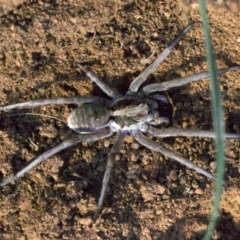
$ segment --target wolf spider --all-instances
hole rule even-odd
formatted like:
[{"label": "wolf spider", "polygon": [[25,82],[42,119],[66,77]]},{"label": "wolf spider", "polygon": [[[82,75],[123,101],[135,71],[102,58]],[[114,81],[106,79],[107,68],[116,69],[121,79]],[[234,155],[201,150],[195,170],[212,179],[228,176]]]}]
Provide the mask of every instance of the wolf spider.
[{"label": "wolf spider", "polygon": [[[190,161],[184,157],[164,147],[149,139],[147,135],[164,138],[169,137],[198,137],[215,138],[215,133],[211,131],[184,129],[173,127],[166,127],[169,123],[169,119],[165,114],[164,109],[170,105],[168,99],[159,93],[185,84],[209,77],[209,72],[203,72],[189,76],[160,83],[150,84],[139,90],[140,87],[165,59],[175,46],[191,28],[193,24],[189,24],[163,52],[138,76],[133,80],[126,94],[122,95],[115,89],[109,86],[96,76],[93,72],[78,64],[78,67],[110,97],[110,100],[105,98],[95,96],[91,96],[67,98],[45,99],[36,100],[4,106],[0,106],[0,110],[8,110],[21,107],[33,107],[42,106],[48,104],[81,104],[79,107],[73,110],[67,120],[68,126],[78,134],[42,154],[28,165],[18,172],[7,177],[0,183],[0,188],[21,177],[44,160],[69,147],[81,142],[92,142],[109,137],[115,132],[117,133],[116,140],[111,149],[108,157],[106,169],[104,174],[100,196],[98,203],[96,217],[102,207],[104,199],[106,194],[106,190],[110,180],[110,176],[116,155],[119,153],[125,137],[128,133],[130,135],[141,144],[150,149],[160,153],[169,158],[175,160],[188,167],[204,175],[209,178],[214,179],[213,175]],[[219,75],[226,72],[239,69],[239,66],[216,70]],[[228,133],[224,137],[231,138],[240,138],[240,134]]]}]

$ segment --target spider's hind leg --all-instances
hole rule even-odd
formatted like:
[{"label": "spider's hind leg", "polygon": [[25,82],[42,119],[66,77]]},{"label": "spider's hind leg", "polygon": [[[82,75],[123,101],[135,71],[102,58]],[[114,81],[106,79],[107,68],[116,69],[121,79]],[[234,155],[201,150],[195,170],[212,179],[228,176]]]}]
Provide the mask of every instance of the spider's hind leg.
[{"label": "spider's hind leg", "polygon": [[37,158],[21,170],[16,173],[17,174],[12,174],[3,179],[0,183],[0,188],[12,182],[13,181],[18,179],[28,172],[43,161],[54,155],[59,152],[67,148],[75,145],[80,142],[93,142],[110,136],[114,133],[108,128],[105,128],[98,132],[84,135],[79,134],[61,143],[55,147],[50,149],[43,153]]},{"label": "spider's hind leg", "polygon": [[116,155],[119,154],[120,151],[126,135],[126,132],[121,132],[120,130],[117,135],[116,140],[110,151],[110,153],[108,157],[107,164],[103,179],[102,183],[102,187],[101,192],[98,203],[98,208],[95,213],[93,218],[95,221],[98,217],[103,205],[104,199],[106,195],[107,188],[110,180],[111,173],[114,163]]}]

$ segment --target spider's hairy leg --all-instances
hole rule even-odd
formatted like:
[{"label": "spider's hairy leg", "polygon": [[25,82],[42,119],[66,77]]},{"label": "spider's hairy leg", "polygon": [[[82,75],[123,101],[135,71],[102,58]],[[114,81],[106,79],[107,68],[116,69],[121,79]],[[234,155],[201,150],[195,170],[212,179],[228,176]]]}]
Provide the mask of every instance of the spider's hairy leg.
[{"label": "spider's hairy leg", "polygon": [[110,181],[111,173],[114,163],[116,156],[120,151],[125,137],[127,133],[124,131],[119,131],[117,134],[116,140],[110,151],[110,155],[109,153],[107,164],[102,183],[102,187],[101,192],[98,203],[98,208],[95,213],[93,218],[95,221],[98,217],[100,211],[101,211],[106,193],[109,182]]},{"label": "spider's hairy leg", "polygon": [[148,148],[160,153],[169,158],[175,160],[188,167],[202,174],[211,179],[215,179],[213,175],[210,173],[206,171],[190,161],[179,154],[172,151],[164,147],[149,139],[142,133],[138,130],[132,130],[131,133],[132,136],[141,144]]},{"label": "spider's hairy leg", "polygon": [[127,94],[130,94],[138,92],[139,87],[143,84],[152,73],[155,72],[158,67],[165,59],[176,45],[184,36],[192,27],[194,25],[191,23],[183,30],[169,46],[154,60],[140,75],[134,79],[130,86]]},{"label": "spider's hairy leg", "polygon": [[91,80],[97,84],[100,89],[110,97],[112,98],[116,98],[121,96],[121,94],[115,89],[109,86],[105,83],[91,71],[88,69],[84,67],[80,64],[77,64],[77,65],[81,70],[85,72],[85,73]]},{"label": "spider's hairy leg", "polygon": [[10,175],[4,179],[3,180],[0,184],[0,187],[2,187],[21,177],[26,173],[30,171],[33,168],[44,160],[63,150],[67,148],[75,145],[80,142],[93,142],[110,136],[114,133],[109,129],[111,128],[106,128],[94,133],[83,135],[77,135],[61,143],[55,147],[47,151],[42,154],[28,165],[14,175]]},{"label": "spider's hairy leg", "polygon": [[66,97],[61,98],[47,99],[43,99],[33,100],[21,103],[13,104],[4,106],[0,106],[0,110],[9,110],[17,108],[30,107],[35,107],[42,106],[50,104],[54,104],[58,105],[63,104],[76,104],[91,103],[95,103],[105,105],[103,106],[107,105],[107,100],[103,98],[94,96],[87,96],[85,97],[76,97],[64,98]]},{"label": "spider's hairy leg", "polygon": [[[200,80],[204,78],[208,78],[210,75],[211,74],[207,71],[205,72],[203,72],[189,76],[181,78],[177,78],[169,81],[160,83],[150,84],[144,87],[141,91],[145,96],[147,96],[152,93],[155,92],[164,91],[168,90],[172,88],[178,87],[186,84],[189,83]],[[232,67],[219,69],[217,70],[217,74],[222,74],[227,72],[236,70],[240,69],[240,66],[234,66]]]},{"label": "spider's hairy leg", "polygon": [[[172,127],[161,129],[156,128],[149,125],[143,129],[146,133],[152,136],[157,137],[165,138],[170,137],[200,137],[211,138],[215,138],[216,136],[215,132],[211,131],[194,129],[184,129],[173,127]],[[234,133],[225,133],[225,138],[233,138],[238,139],[240,138],[240,134]]]}]

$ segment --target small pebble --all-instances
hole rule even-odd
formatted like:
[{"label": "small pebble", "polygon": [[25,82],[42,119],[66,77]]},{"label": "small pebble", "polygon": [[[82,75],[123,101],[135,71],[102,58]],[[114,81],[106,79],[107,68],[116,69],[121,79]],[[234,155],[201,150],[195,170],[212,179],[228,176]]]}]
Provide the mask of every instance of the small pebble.
[{"label": "small pebble", "polygon": [[130,156],[131,161],[136,162],[137,161],[137,157],[135,153],[131,153],[131,158]]},{"label": "small pebble", "polygon": [[71,199],[68,203],[68,206],[70,206],[70,208],[75,208],[76,207],[76,203],[72,200]]},{"label": "small pebble", "polygon": [[213,160],[210,164],[211,169],[214,170],[215,170],[216,166],[215,160],[214,162]]},{"label": "small pebble", "polygon": [[195,194],[200,195],[204,194],[203,193],[203,192],[200,188],[196,188],[198,189],[195,189]]},{"label": "small pebble", "polygon": [[124,155],[126,154],[126,150],[125,149],[121,149],[120,152],[123,156]]},{"label": "small pebble", "polygon": [[108,148],[110,144],[110,141],[106,140],[105,142],[104,140],[104,147]]},{"label": "small pebble", "polygon": [[148,156],[144,156],[142,159],[142,165],[144,166],[148,165],[151,160],[152,159]]},{"label": "small pebble", "polygon": [[121,158],[120,154],[116,154],[115,159],[115,161],[119,161]]},{"label": "small pebble", "polygon": [[163,195],[162,196],[162,200],[166,200],[170,198],[170,196],[165,194]]},{"label": "small pebble", "polygon": [[136,150],[139,149],[139,144],[137,143],[132,143],[131,146],[131,148]]},{"label": "small pebble", "polygon": [[197,182],[195,181],[193,181],[191,185],[192,188],[197,189],[199,188],[199,186]]},{"label": "small pebble", "polygon": [[185,120],[182,124],[182,128],[186,128],[188,125],[188,124]]}]

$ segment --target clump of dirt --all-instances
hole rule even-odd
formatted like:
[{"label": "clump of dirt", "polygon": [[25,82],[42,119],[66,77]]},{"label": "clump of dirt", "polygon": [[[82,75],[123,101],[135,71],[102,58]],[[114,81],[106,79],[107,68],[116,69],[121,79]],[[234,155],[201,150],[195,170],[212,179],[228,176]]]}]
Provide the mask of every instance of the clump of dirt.
[{"label": "clump of dirt", "polygon": [[[149,78],[149,82],[161,82],[207,70],[204,40],[198,6],[189,9],[188,18],[176,1],[87,1],[43,1],[26,1],[0,17],[0,101],[1,105],[35,99],[92,95],[107,97],[75,66],[78,62],[90,68],[108,84],[124,94],[130,83],[148,64],[152,62],[189,22],[195,22],[194,27],[174,49],[169,56],[153,75]],[[17,181],[4,187],[0,195],[0,239],[7,239],[198,239],[202,237],[207,226],[211,207],[213,186],[212,181],[177,163],[136,144],[133,138],[128,137],[116,162],[103,211],[97,221],[93,222],[92,217],[97,205],[108,153],[116,137],[112,137],[93,143],[83,143],[57,154],[34,169]],[[11,173],[20,170],[40,154],[75,134],[61,121],[66,119],[75,105],[52,106],[17,110],[10,113],[39,113],[59,118],[59,120],[42,116],[10,116],[8,112],[1,112],[0,133],[1,144],[0,173],[1,179]],[[168,92],[174,106],[173,124],[182,128],[211,129],[211,104],[209,80],[202,80]],[[226,172],[226,185],[221,206],[221,217],[213,239],[240,239],[239,206],[240,197],[239,188],[239,140],[226,140],[227,167]],[[219,68],[239,64],[240,42],[239,16],[222,8],[218,9],[210,7],[209,12],[212,36]],[[188,138],[170,138],[156,141],[186,157],[208,171],[214,172],[214,142],[208,139]],[[240,106],[240,94],[239,71],[221,75],[221,87],[224,98],[225,118],[228,132],[239,132]]]}]

